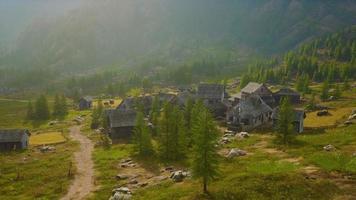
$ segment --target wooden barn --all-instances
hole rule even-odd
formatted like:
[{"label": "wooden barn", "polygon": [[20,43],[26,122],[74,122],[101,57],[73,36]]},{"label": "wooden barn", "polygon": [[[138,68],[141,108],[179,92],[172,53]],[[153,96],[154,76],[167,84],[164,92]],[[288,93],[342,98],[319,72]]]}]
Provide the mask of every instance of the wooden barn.
[{"label": "wooden barn", "polygon": [[22,150],[28,148],[29,144],[29,139],[30,133],[28,130],[24,129],[10,129],[8,130],[0,130],[0,151],[1,151]]}]

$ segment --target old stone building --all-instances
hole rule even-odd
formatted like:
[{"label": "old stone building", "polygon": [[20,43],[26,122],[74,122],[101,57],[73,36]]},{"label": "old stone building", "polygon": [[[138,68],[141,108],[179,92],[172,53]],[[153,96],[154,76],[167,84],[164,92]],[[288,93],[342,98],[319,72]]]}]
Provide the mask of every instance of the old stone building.
[{"label": "old stone building", "polygon": [[24,129],[6,129],[4,130],[0,130],[0,151],[19,150],[25,149],[28,148],[29,144],[29,141],[30,133],[28,130]]}]

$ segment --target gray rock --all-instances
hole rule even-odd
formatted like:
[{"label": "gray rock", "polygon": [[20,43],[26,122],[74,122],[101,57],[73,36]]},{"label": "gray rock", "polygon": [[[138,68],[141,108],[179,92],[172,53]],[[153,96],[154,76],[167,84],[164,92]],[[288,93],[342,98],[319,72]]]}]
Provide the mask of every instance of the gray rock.
[{"label": "gray rock", "polygon": [[57,149],[53,146],[49,146],[43,145],[45,146],[42,146],[39,148],[42,153],[51,152],[55,151]]},{"label": "gray rock", "polygon": [[250,136],[249,133],[245,132],[241,132],[236,135],[236,136],[240,138],[248,138]]},{"label": "gray rock", "polygon": [[138,181],[135,179],[133,179],[129,181],[128,184],[138,184]]},{"label": "gray rock", "polygon": [[343,123],[346,125],[352,125],[354,123],[352,121],[348,120]]},{"label": "gray rock", "polygon": [[117,176],[116,174],[116,179],[119,180],[125,180],[129,178],[129,176],[127,175],[122,174],[118,174]]},{"label": "gray rock", "polygon": [[356,114],[353,114],[349,116],[348,120],[355,120],[356,118]]},{"label": "gray rock", "polygon": [[328,110],[323,110],[318,112],[317,111],[317,116],[325,116],[329,115],[329,114]]},{"label": "gray rock", "polygon": [[236,149],[231,149],[227,156],[227,158],[231,159],[232,158],[241,156],[245,156],[247,153],[246,151],[235,148]]},{"label": "gray rock", "polygon": [[113,196],[111,196],[109,200],[130,200],[132,198],[132,194],[130,190],[126,187],[119,187],[121,188],[117,188],[112,191],[113,192]]},{"label": "gray rock", "polygon": [[333,145],[329,144],[325,146],[322,148],[326,151],[334,151],[335,149],[335,147]]},{"label": "gray rock", "polygon": [[184,180],[184,178],[188,177],[189,175],[190,177],[190,173],[186,171],[179,170],[174,172],[173,172],[170,177],[174,182],[180,182]]}]

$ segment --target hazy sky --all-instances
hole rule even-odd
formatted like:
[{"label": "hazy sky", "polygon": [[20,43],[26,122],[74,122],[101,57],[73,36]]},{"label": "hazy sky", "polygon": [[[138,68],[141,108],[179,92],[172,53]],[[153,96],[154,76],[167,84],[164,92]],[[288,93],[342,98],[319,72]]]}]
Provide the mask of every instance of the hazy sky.
[{"label": "hazy sky", "polygon": [[82,0],[0,0],[0,48],[14,41],[17,37],[35,18],[42,17],[50,17],[58,15],[62,15],[69,10],[75,8],[79,5]]}]

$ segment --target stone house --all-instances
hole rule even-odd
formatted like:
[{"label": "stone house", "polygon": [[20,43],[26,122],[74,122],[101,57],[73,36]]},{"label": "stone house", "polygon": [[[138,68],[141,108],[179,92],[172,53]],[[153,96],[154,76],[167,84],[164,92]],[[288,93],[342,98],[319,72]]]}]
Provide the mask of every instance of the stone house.
[{"label": "stone house", "polygon": [[300,94],[297,92],[289,88],[283,88],[273,94],[275,101],[279,103],[280,102],[282,98],[287,97],[293,105],[294,104],[299,104],[300,102]]},{"label": "stone house", "polygon": [[215,117],[219,117],[224,116],[227,110],[227,108],[224,102],[225,98],[227,95],[225,91],[225,87],[223,85],[219,84],[199,84],[198,87],[197,91],[196,98],[202,100],[205,106],[213,113]]},{"label": "stone house", "polygon": [[109,129],[109,136],[113,142],[117,141],[121,139],[130,139],[132,135],[136,122],[136,114],[137,114],[135,110],[120,110],[115,109],[111,110],[107,110],[106,112],[108,119],[110,131]]},{"label": "stone house", "polygon": [[85,97],[80,98],[78,105],[79,110],[83,110],[90,109],[92,107],[92,103],[93,101],[92,97],[87,96]]},{"label": "stone house", "polygon": [[7,130],[0,130],[0,151],[18,150],[22,150],[28,148],[29,144],[29,141],[30,133],[28,130],[24,129],[9,129]]}]

